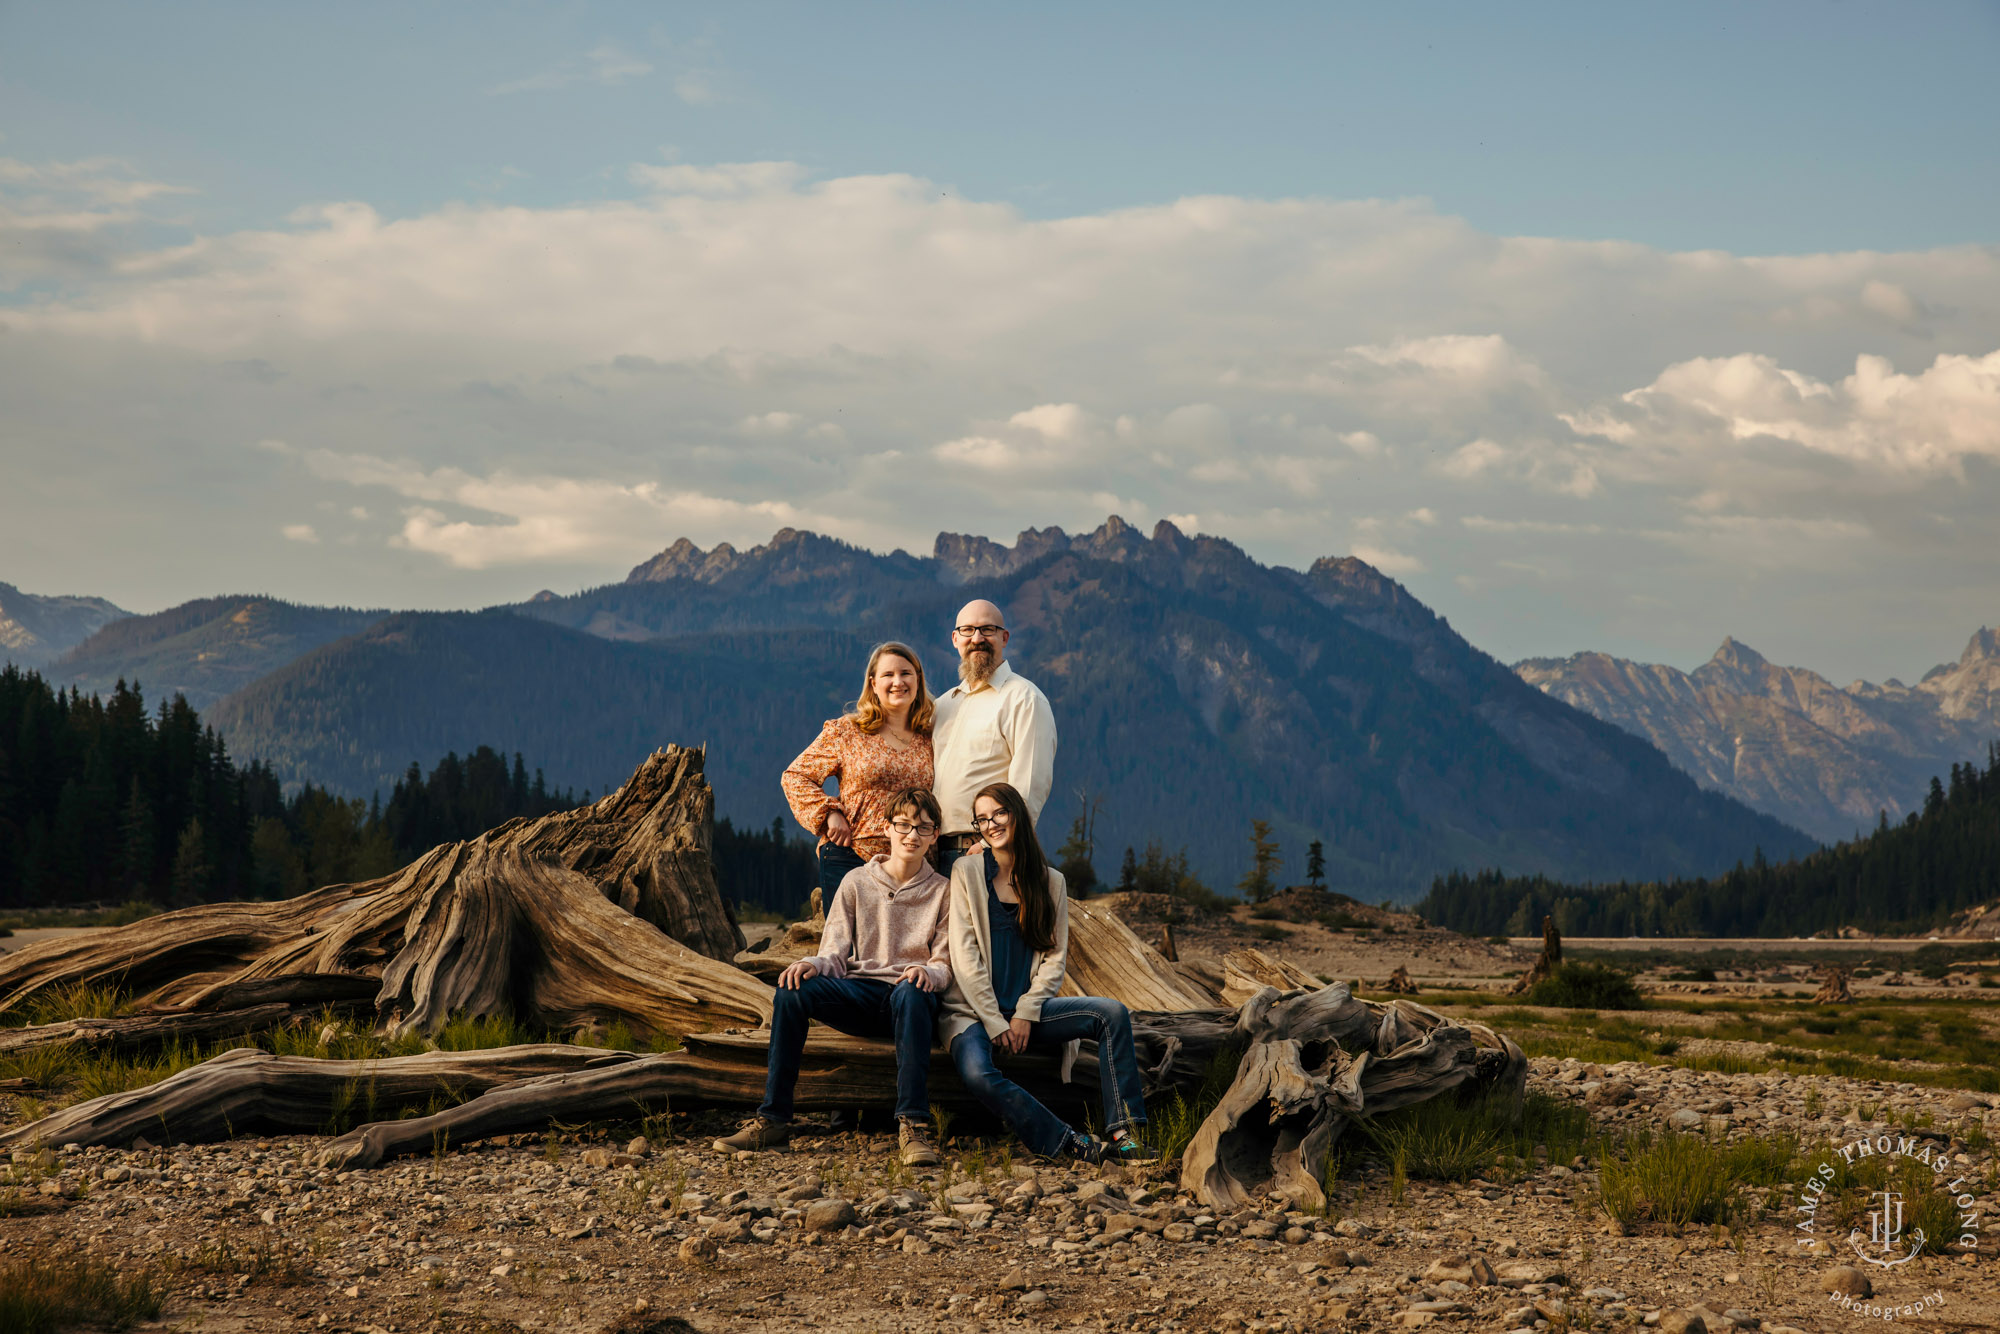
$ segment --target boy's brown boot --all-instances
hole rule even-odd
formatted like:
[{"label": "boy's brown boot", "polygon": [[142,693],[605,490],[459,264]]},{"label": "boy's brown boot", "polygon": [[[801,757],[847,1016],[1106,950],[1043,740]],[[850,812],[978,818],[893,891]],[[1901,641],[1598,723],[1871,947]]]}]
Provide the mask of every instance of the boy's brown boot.
[{"label": "boy's brown boot", "polygon": [[900,1160],[903,1165],[911,1167],[938,1166],[942,1160],[933,1142],[931,1127],[928,1120],[900,1119],[899,1124],[899,1140]]},{"label": "boy's brown boot", "polygon": [[782,1147],[788,1144],[792,1136],[792,1128],[789,1123],[769,1120],[759,1117],[752,1117],[744,1122],[741,1128],[733,1135],[713,1141],[715,1149],[722,1152],[757,1151]]}]

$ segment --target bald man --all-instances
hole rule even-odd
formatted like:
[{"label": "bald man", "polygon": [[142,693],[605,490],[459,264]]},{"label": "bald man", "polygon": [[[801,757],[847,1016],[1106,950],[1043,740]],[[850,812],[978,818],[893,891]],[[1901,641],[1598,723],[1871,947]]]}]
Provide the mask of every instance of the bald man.
[{"label": "bald man", "polygon": [[935,761],[934,791],[942,807],[944,836],[940,841],[940,863],[948,874],[951,863],[978,840],[972,808],[975,795],[989,783],[1006,781],[1020,792],[1032,817],[1037,819],[1051,790],[1056,743],[1054,716],[1044,693],[1004,661],[1009,636],[1000,607],[988,600],[973,600],[959,611],[951,639],[958,652],[960,683],[936,700],[933,742]]}]

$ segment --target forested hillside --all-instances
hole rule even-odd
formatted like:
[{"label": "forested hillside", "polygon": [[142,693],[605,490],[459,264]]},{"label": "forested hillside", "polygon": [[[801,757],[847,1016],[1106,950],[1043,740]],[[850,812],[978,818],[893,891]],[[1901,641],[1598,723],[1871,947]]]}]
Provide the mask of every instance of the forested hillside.
[{"label": "forested hillside", "polygon": [[146,687],[158,699],[184,695],[194,708],[205,711],[215,701],[318,646],[353,633],[386,615],[385,611],[297,605],[257,594],[198,599],[155,614],[114,619],[43,671],[58,685],[75,685],[87,693],[109,694],[120,679]]},{"label": "forested hillside", "polygon": [[286,797],[271,769],[257,761],[239,767],[215,732],[181,696],[149,713],[140,694],[119,681],[107,699],[55,690],[37,675],[9,667],[0,673],[0,906],[14,908],[139,900],[161,905],[294,895],[316,886],[383,875],[440,842],[469,837],[516,816],[541,814],[575,805],[573,793],[550,791],[541,775],[482,746],[463,759],[449,753],[425,776],[414,761],[390,791],[388,801],[343,797],[308,783]]},{"label": "forested hillside", "polygon": [[1591,936],[1736,936],[1789,937],[1852,926],[1874,932],[1917,932],[1943,927],[1960,911],[2000,900],[2000,748],[1995,748],[1983,770],[1974,764],[1953,765],[1948,782],[1934,778],[1920,809],[1893,825],[1884,816],[1873,834],[1792,860],[1773,863],[1761,856],[1720,876],[1638,883],[1566,884],[1541,876],[1508,876],[1496,870],[1469,876],[1456,872],[1438,879],[1418,909],[1428,920],[1470,934],[1534,935],[1547,913],[1564,933]]}]

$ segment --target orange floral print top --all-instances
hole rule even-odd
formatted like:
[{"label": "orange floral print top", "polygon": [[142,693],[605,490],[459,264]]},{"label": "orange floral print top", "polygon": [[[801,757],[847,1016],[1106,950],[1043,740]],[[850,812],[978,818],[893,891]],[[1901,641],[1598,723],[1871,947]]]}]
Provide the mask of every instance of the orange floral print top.
[{"label": "orange floral print top", "polygon": [[[919,735],[900,748],[884,733],[868,734],[846,717],[826,721],[819,737],[785,770],[780,782],[789,806],[800,824],[820,840],[826,840],[829,815],[842,810],[855,835],[854,848],[864,858],[889,851],[887,803],[910,786],[932,787],[934,780],[934,763],[931,737]],[[827,795],[823,786],[828,776],[838,776],[839,799]]]}]

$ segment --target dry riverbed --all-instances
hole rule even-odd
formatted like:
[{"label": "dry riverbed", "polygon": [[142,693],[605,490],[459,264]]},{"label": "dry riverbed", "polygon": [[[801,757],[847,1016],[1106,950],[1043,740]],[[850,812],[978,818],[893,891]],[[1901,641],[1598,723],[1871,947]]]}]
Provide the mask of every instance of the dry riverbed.
[{"label": "dry riverbed", "polygon": [[[961,1139],[946,1170],[913,1173],[895,1163],[890,1136],[805,1136],[791,1151],[738,1158],[708,1147],[727,1121],[703,1113],[673,1117],[673,1139],[656,1143],[529,1135],[338,1175],[317,1168],[313,1137],[126,1151],[57,1148],[16,1161],[17,1203],[50,1211],[0,1218],[0,1266],[95,1256],[128,1273],[151,1272],[168,1295],[158,1328],[212,1331],[796,1330],[1400,1330],[1428,1324],[1477,1330],[1682,1329],[1692,1309],[1710,1330],[1837,1330],[1872,1322],[1826,1294],[1824,1277],[1844,1256],[1873,1279],[1875,1306],[1944,1300],[1918,1320],[1936,1328],[1989,1328],[2000,1321],[2000,1288],[1987,1257],[1925,1256],[1889,1269],[1858,1264],[1839,1235],[1812,1251],[1797,1244],[1788,1188],[1745,1203],[1734,1228],[1619,1231],[1595,1205],[1596,1162],[1541,1163],[1457,1185],[1410,1180],[1400,1198],[1380,1168],[1357,1163],[1324,1217],[1287,1212],[1268,1201],[1212,1213],[1178,1192],[1170,1175],[1037,1164]],[[1588,1108],[1602,1127],[1735,1137],[1781,1131],[1811,1142],[1895,1134],[1948,1156],[1990,1216],[1984,1132],[2000,1125],[1985,1096],[1861,1080],[1536,1060],[1530,1089]]]}]

